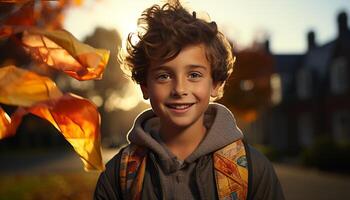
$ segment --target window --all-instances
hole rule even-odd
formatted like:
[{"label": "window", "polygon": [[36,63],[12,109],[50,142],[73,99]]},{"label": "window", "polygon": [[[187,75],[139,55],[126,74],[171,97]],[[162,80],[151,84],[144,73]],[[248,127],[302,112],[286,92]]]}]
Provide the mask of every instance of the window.
[{"label": "window", "polygon": [[272,74],[270,78],[271,94],[271,101],[273,105],[276,105],[280,103],[282,99],[282,87],[281,78],[279,74]]},{"label": "window", "polygon": [[307,147],[311,145],[312,145],[314,137],[314,127],[312,115],[311,113],[303,113],[299,116],[298,121],[298,132],[299,138],[298,136],[299,144],[303,147]]},{"label": "window", "polygon": [[254,82],[251,80],[241,80],[240,83],[240,89],[244,91],[251,91],[254,87]]},{"label": "window", "polygon": [[310,70],[305,68],[301,68],[297,73],[296,78],[296,88],[299,99],[307,99],[311,97],[312,95],[312,83],[313,79],[312,78],[312,74]]},{"label": "window", "polygon": [[340,143],[350,139],[349,135],[350,133],[350,115],[349,111],[337,111],[332,114],[332,134],[335,141],[339,143],[340,141]]},{"label": "window", "polygon": [[343,57],[338,57],[340,58],[336,58],[333,62],[330,69],[330,84],[331,92],[336,95],[344,94],[348,89],[349,88],[348,75],[347,63],[345,58]]}]

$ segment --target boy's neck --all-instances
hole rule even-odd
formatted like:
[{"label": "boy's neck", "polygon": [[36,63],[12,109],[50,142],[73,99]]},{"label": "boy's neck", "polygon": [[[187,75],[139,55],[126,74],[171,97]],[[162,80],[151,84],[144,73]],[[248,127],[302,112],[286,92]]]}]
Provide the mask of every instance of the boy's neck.
[{"label": "boy's neck", "polygon": [[204,137],[206,133],[206,128],[203,123],[203,120],[199,120],[198,122],[188,127],[184,128],[177,128],[166,126],[161,126],[160,129],[160,136],[162,140],[169,149],[178,159],[185,160],[197,147]]}]

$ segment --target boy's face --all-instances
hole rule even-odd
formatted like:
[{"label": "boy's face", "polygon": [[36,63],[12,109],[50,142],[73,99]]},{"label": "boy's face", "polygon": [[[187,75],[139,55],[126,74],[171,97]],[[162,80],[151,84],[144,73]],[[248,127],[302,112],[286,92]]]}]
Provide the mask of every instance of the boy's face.
[{"label": "boy's face", "polygon": [[217,96],[220,84],[214,84],[211,75],[211,69],[210,64],[205,55],[205,46],[200,44],[198,45],[192,45],[185,48],[172,60],[160,65],[153,65],[149,67],[147,75],[147,85],[141,86],[142,91],[145,98],[149,98],[153,110],[160,119],[162,127],[172,127],[185,128],[197,123],[202,123],[204,113],[208,106],[211,95],[213,97]]}]

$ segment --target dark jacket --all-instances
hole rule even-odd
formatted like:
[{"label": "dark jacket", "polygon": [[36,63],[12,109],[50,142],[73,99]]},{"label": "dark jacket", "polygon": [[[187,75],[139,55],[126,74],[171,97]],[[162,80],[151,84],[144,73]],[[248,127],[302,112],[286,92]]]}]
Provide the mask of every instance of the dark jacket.
[{"label": "dark jacket", "polygon": [[[167,148],[162,142],[158,134],[159,120],[151,110],[142,113],[135,121],[135,123],[128,136],[130,142],[150,149],[147,161],[142,193],[142,199],[218,199],[217,195],[212,156],[213,152],[239,139],[243,139],[243,135],[236,125],[234,117],[228,109],[219,104],[210,104],[205,116],[205,125],[208,131],[205,137],[193,153],[187,157],[184,161],[177,159]],[[284,199],[282,189],[271,164],[266,158],[252,147],[246,145],[249,166],[248,199]],[[97,183],[95,192],[94,199],[122,199],[119,184],[119,167],[121,154],[119,153],[107,163],[106,170],[102,172]]]}]

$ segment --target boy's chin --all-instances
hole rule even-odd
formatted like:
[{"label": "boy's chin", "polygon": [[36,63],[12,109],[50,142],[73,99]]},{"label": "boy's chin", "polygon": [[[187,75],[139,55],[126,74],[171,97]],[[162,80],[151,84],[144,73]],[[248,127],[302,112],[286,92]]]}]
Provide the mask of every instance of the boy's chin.
[{"label": "boy's chin", "polygon": [[166,123],[164,125],[165,128],[175,128],[181,130],[186,129],[192,126],[195,122],[195,120],[193,119],[183,118],[177,117],[179,118],[175,117],[171,119],[168,119]]}]

